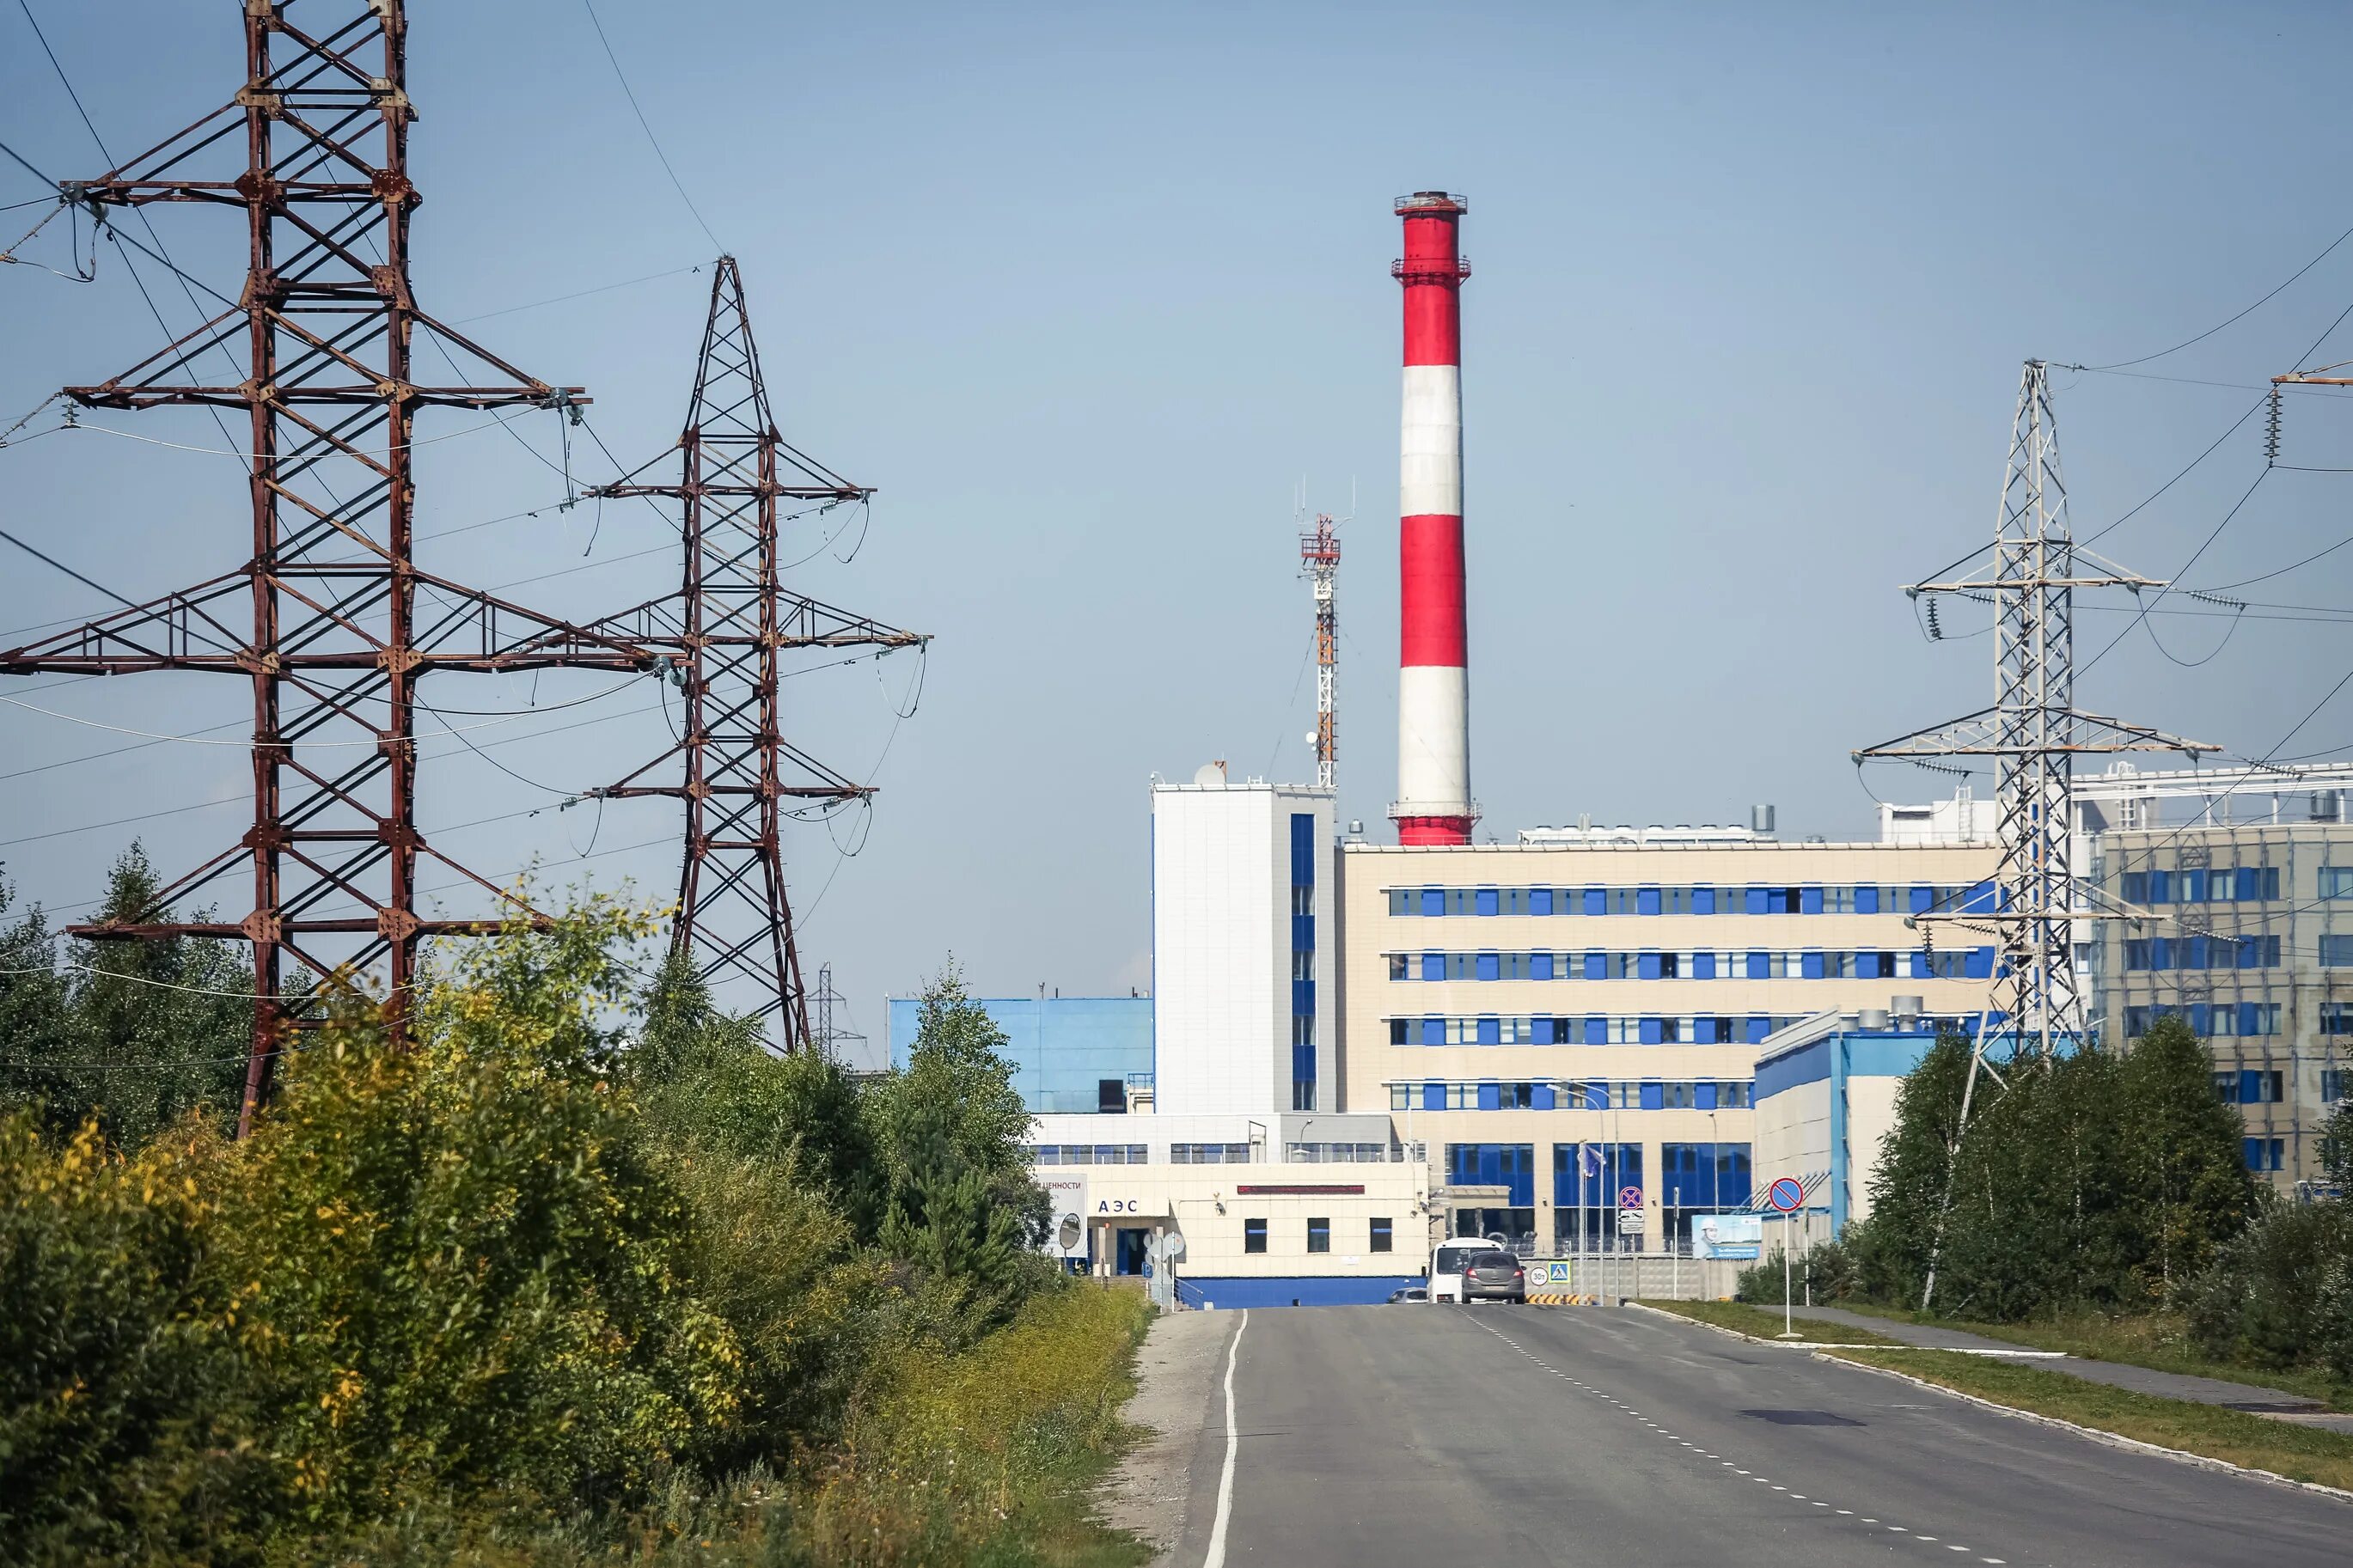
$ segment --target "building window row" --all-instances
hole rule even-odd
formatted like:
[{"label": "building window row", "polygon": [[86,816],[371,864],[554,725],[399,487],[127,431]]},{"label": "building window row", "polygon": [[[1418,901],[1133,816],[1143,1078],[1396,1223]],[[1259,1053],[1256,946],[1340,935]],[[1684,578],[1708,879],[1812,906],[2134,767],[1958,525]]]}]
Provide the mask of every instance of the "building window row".
[{"label": "building window row", "polygon": [[2245,1069],[2235,1071],[2217,1071],[2212,1076],[2217,1096],[2225,1103],[2246,1105],[2282,1103],[2285,1098],[2285,1074],[2280,1069]]},{"label": "building window row", "polygon": [[[1606,1218],[1630,1189],[1657,1206],[1692,1210],[1743,1207],[1749,1202],[1752,1189],[1752,1152],[1749,1143],[1672,1143],[1661,1145],[1662,1169],[1655,1183],[1645,1182],[1643,1147],[1637,1142],[1556,1142],[1552,1147],[1553,1202],[1556,1209],[1596,1211]],[[1505,1187],[1509,1205],[1525,1208],[1535,1204],[1535,1157],[1533,1144],[1451,1143],[1446,1146],[1447,1180],[1452,1187]],[[1574,1225],[1557,1227],[1565,1235]]]},{"label": "building window row", "polygon": [[1753,1082],[1743,1079],[1517,1080],[1430,1080],[1391,1083],[1391,1110],[1717,1110],[1747,1109],[1752,1105]]},{"label": "building window row", "polygon": [[[2279,867],[2251,866],[2232,868],[2187,868],[2122,872],[2117,890],[2126,902],[2141,905],[2181,903],[2249,902],[2275,900],[2282,895]],[[2330,868],[2323,868],[2321,897],[2353,896],[2353,887],[2344,896],[2330,891]]]},{"label": "building window row", "polygon": [[1286,1162],[1300,1163],[1386,1163],[1391,1160],[1391,1145],[1382,1142],[1286,1142],[1285,1148]]},{"label": "building window row", "polygon": [[1445,982],[1450,981],[1879,979],[1991,978],[1995,950],[1990,945],[1947,952],[1878,950],[1722,950],[1446,951],[1392,952],[1384,955],[1390,981]]},{"label": "building window row", "polygon": [[1170,1145],[1170,1163],[1174,1164],[1227,1164],[1252,1163],[1252,1145],[1247,1142],[1221,1143],[1208,1142],[1175,1142]]},{"label": "building window row", "polygon": [[1149,1163],[1147,1144],[1064,1145],[1040,1145],[1026,1146],[1030,1163],[1049,1166],[1145,1164]]},{"label": "building window row", "polygon": [[[2140,1038],[2161,1016],[2178,1016],[2187,1020],[2193,1033],[2203,1038],[2262,1037],[2278,1036],[2280,1027],[2280,1006],[2279,1003],[2228,1002],[2127,1006],[2123,1010],[2126,1037]],[[2328,1014],[2324,1006],[2322,1031],[2326,1034]]]},{"label": "building window row", "polygon": [[1968,887],[1938,885],[1591,885],[1572,887],[1430,886],[1388,889],[1388,912],[1394,916],[1448,917],[1462,916],[1824,914],[1916,914],[1989,906],[1991,883]]},{"label": "building window row", "polygon": [[[1305,1221],[1305,1252],[1312,1254],[1329,1254],[1332,1250],[1332,1220],[1327,1216],[1309,1216]],[[1245,1218],[1242,1222],[1243,1249],[1246,1254],[1265,1254],[1269,1249],[1269,1221],[1264,1218]],[[1393,1223],[1390,1217],[1372,1217],[1367,1221],[1366,1252],[1388,1253],[1393,1251]]]},{"label": "building window row", "polygon": [[[2127,939],[2124,943],[2124,967],[2127,972],[2270,969],[2280,966],[2283,943],[2277,934],[2258,934],[2239,936],[2202,935]],[[2353,966],[2353,938],[2348,938],[2345,962]],[[2322,963],[2328,963],[2327,944],[2331,939],[2322,938]]]},{"label": "building window row", "polygon": [[1757,1044],[1777,1030],[1799,1021],[1799,1016],[1495,1015],[1457,1016],[1391,1016],[1388,1041],[1393,1046],[1417,1046]]}]

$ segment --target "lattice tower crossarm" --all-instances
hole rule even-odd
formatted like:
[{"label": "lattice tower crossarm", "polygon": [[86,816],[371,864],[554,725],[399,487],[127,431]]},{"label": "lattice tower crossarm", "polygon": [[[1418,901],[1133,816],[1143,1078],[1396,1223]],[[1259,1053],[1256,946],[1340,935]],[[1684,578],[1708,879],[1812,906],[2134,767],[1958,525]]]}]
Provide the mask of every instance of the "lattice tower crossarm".
[{"label": "lattice tower crossarm", "polygon": [[2071,857],[2073,819],[2073,763],[2076,755],[2122,752],[2213,752],[2220,748],[2079,710],[2073,706],[2073,594],[2079,587],[2120,586],[2135,590],[2163,585],[2099,561],[2073,542],[2044,362],[2029,360],[2023,368],[1989,573],[1912,585],[1910,593],[1957,593],[1990,599],[1994,606],[1996,701],[1990,710],[1854,752],[1856,760],[1989,756],[1996,771],[1998,866],[1986,906],[1926,915],[1975,924],[1997,936],[1993,985],[1978,1047],[1980,1063],[1989,1039],[2002,1039],[2016,1055],[2048,1059],[2062,1044],[2083,1037],[2086,1020],[2072,960],[2073,922],[2101,916],[2081,900]]},{"label": "lattice tower crossarm", "polygon": [[[182,202],[237,211],[248,233],[248,266],[237,303],[126,373],[64,394],[80,406],[128,410],[193,405],[242,411],[247,433],[251,552],[236,571],[0,656],[0,673],[211,670],[248,681],[252,700],[252,826],[237,843],[164,888],[149,910],[75,933],[99,939],[226,937],[251,942],[256,1009],[240,1128],[248,1127],[292,1027],[317,1019],[320,995],[384,964],[385,1015],[396,1032],[417,977],[418,946],[428,936],[496,930],[500,922],[424,919],[416,910],[417,864],[437,859],[518,917],[537,919],[510,894],[433,849],[416,822],[417,684],[429,670],[649,669],[655,655],[643,647],[534,613],[417,569],[413,558],[415,416],[424,406],[480,410],[577,407],[581,394],[527,375],[417,309],[408,279],[410,216],[419,198],[407,173],[406,28],[402,0],[287,0],[242,6],[247,78],[229,103],[164,142],[70,193],[102,208]],[[249,885],[249,910],[237,920],[190,922],[160,916],[242,869]],[[487,372],[468,384],[420,384],[411,369],[421,334]],[[203,379],[218,358],[236,367],[227,381]]]},{"label": "lattice tower crossarm", "polygon": [[687,820],[672,942],[708,984],[741,984],[753,1004],[730,1009],[759,1017],[775,1030],[779,1049],[796,1050],[814,1040],[783,862],[782,825],[795,812],[860,798],[871,793],[786,742],[780,700],[781,654],[795,647],[917,647],[929,639],[782,590],[779,574],[780,500],[800,500],[818,510],[866,502],[872,494],[783,441],[772,415],[737,261],[718,258],[692,393],[677,451],[681,469],[677,482],[645,478],[668,454],[592,494],[667,500],[680,506],[684,568],[680,590],[600,624],[612,635],[668,651],[684,700],[680,739],[669,751],[597,794],[609,798],[670,796],[683,800]]},{"label": "lattice tower crossarm", "polygon": [[1316,787],[1326,792],[1335,790],[1336,765],[1336,575],[1341,553],[1335,519],[1328,514],[1317,514],[1314,530],[1300,534],[1302,574],[1312,582],[1315,609],[1315,654],[1317,664]]}]

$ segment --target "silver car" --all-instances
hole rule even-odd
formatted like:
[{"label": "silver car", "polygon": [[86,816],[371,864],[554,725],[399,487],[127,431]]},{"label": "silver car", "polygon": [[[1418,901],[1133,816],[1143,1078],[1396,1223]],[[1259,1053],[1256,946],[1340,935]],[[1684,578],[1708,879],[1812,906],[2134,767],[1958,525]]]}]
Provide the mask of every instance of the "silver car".
[{"label": "silver car", "polygon": [[1526,1299],[1525,1268],[1513,1254],[1498,1249],[1475,1253],[1465,1265],[1461,1283],[1462,1300],[1504,1300],[1524,1304]]}]

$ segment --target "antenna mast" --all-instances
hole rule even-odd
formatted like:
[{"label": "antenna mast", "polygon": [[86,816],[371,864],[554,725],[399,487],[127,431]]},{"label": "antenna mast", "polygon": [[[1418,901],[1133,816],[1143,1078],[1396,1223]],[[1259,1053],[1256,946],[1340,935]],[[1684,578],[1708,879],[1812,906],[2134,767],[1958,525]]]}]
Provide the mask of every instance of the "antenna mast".
[{"label": "antenna mast", "polygon": [[1336,521],[1330,514],[1317,514],[1314,530],[1300,533],[1301,575],[1312,581],[1316,611],[1317,721],[1315,734],[1316,787],[1326,792],[1335,790],[1336,754],[1336,574],[1341,552],[1336,532]]}]

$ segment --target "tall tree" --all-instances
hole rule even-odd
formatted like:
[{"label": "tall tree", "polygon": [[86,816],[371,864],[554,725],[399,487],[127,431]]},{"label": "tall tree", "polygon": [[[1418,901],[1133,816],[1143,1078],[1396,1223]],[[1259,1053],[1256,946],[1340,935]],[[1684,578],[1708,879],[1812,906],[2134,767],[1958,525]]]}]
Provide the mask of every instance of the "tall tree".
[{"label": "tall tree", "polygon": [[[69,974],[58,964],[55,938],[39,906],[32,905],[0,927],[0,1101],[39,1108],[45,1130],[54,1137],[70,1133],[79,1122],[90,1085],[78,1063]],[[0,878],[0,918],[6,918],[15,898],[14,890]]]},{"label": "tall tree", "polygon": [[[229,944],[208,938],[75,942],[73,1003],[83,1098],[76,1111],[94,1110],[110,1140],[134,1148],[186,1111],[201,1107],[216,1115],[233,1118],[242,1094],[251,1026],[250,976]],[[162,883],[137,841],[112,866],[97,921],[170,918],[153,908]]]},{"label": "tall tree", "polygon": [[2126,1057],[2121,1076],[2126,1121],[2126,1166],[2144,1233],[2142,1273],[2149,1291],[2167,1298],[2211,1261],[2218,1247],[2242,1230],[2255,1208],[2254,1184],[2243,1163],[2241,1120],[2214,1092],[2212,1058],[2184,1019],[2169,1015],[2155,1023]]}]

